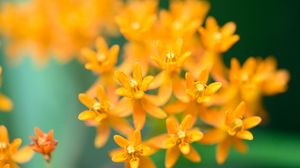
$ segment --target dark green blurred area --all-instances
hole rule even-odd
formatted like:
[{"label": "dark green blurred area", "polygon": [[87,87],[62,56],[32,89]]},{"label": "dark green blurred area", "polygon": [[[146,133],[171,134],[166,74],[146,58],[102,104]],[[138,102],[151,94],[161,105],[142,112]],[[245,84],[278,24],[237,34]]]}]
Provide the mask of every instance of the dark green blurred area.
[{"label": "dark green blurred area", "polygon": [[[215,146],[197,146],[203,158],[202,167],[300,167],[300,113],[298,100],[300,77],[299,78],[300,67],[298,63],[300,59],[299,53],[300,45],[300,1],[292,0],[274,0],[270,1],[252,0],[212,0],[210,15],[215,16],[221,24],[230,21],[236,22],[241,39],[224,57],[227,63],[233,55],[243,61],[250,56],[260,56],[265,57],[271,55],[276,56],[280,67],[288,69],[291,74],[291,79],[288,92],[277,96],[265,98],[265,107],[269,111],[271,119],[269,124],[254,130],[256,140],[250,143],[249,153],[242,155],[232,151],[228,160],[224,166],[216,166],[215,161]],[[107,154],[108,150],[115,146],[112,139],[104,149],[95,149],[93,145],[95,130],[86,126],[81,122],[77,120],[77,115],[83,108],[78,101],[77,97],[79,92],[84,92],[96,79],[94,75],[84,69],[82,65],[75,60],[65,65],[60,64],[53,60],[44,68],[37,68],[27,56],[19,65],[9,65],[3,53],[3,46],[1,46],[1,54],[0,62],[4,70],[2,91],[13,100],[15,107],[11,113],[0,113],[0,124],[7,125],[11,138],[22,137],[25,145],[29,143],[28,135],[33,135],[33,127],[40,127],[44,132],[54,128],[56,138],[60,142],[53,159],[53,168],[97,168],[122,167],[122,164],[112,164]],[[40,168],[45,167],[42,158],[36,155],[32,161],[21,167],[32,168]],[[200,167],[182,159],[177,167],[186,167],[191,168]],[[153,157],[159,165],[163,165],[164,153],[162,152]]]}]

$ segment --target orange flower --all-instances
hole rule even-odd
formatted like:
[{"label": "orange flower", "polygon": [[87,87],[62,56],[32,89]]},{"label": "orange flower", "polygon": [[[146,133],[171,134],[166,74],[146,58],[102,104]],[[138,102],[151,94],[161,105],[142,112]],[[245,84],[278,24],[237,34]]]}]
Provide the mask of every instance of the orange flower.
[{"label": "orange flower", "polygon": [[148,158],[152,153],[152,149],[144,144],[143,144],[140,131],[137,130],[133,132],[133,133],[129,140],[126,139],[121,136],[117,135],[114,136],[114,140],[117,145],[121,147],[121,149],[118,149],[111,152],[112,160],[114,162],[126,162],[126,167],[131,168],[139,168],[145,167],[150,168],[154,168],[156,167],[154,163]]},{"label": "orange flower", "polygon": [[19,163],[24,163],[29,161],[32,157],[34,153],[29,146],[19,149],[20,145],[22,144],[22,140],[19,138],[16,139],[10,143],[9,140],[9,138],[7,130],[5,126],[1,125],[0,128],[0,167],[5,168],[16,168],[20,167],[16,164]]},{"label": "orange flower", "polygon": [[114,94],[115,90],[114,80],[113,75],[117,61],[119,52],[119,48],[120,49],[118,45],[114,45],[110,48],[108,48],[108,46],[104,38],[99,36],[96,40],[96,47],[97,51],[96,52],[88,48],[84,48],[82,51],[82,59],[84,60],[85,64],[85,68],[92,71],[96,73],[100,76],[98,80],[88,89],[87,94],[93,96],[95,95],[97,86],[100,85],[106,86],[109,92],[109,96],[111,96]]},{"label": "orange flower", "polygon": [[206,21],[206,28],[201,27],[199,30],[201,37],[201,39],[203,43],[207,50],[209,50],[213,51],[217,53],[221,53],[225,52],[233,45],[239,40],[239,36],[234,34],[236,30],[236,25],[232,22],[225,24],[221,29],[218,25],[214,17],[208,17]]},{"label": "orange flower", "polygon": [[133,78],[131,78],[124,73],[120,71],[115,71],[115,75],[117,79],[121,85],[121,87],[116,90],[117,94],[124,97],[121,101],[122,102],[123,102],[120,108],[127,108],[123,106],[130,106],[133,112],[133,119],[135,127],[135,128],[140,129],[144,127],[146,116],[146,112],[155,117],[161,119],[166,117],[166,116],[165,112],[160,109],[157,105],[155,101],[151,97],[151,96],[146,94],[145,92],[147,91],[149,86],[153,79],[153,76],[147,76],[143,78],[141,66],[138,64],[136,64],[133,70]]},{"label": "orange flower", "polygon": [[50,130],[47,134],[42,132],[39,128],[35,128],[35,132],[36,136],[32,136],[31,138],[32,140],[32,144],[30,145],[32,149],[36,152],[40,153],[48,163],[49,161],[50,163],[52,154],[56,148],[56,147],[58,143],[54,138],[54,131],[52,130]]},{"label": "orange flower", "polygon": [[149,37],[150,33],[150,31],[156,19],[157,0],[152,0],[148,1],[144,0],[142,1],[131,1],[121,12],[121,14],[116,17],[116,21],[120,28],[121,33],[129,40],[138,41],[144,41],[146,37]]},{"label": "orange flower", "polygon": [[237,105],[241,101],[245,101],[247,108],[247,115],[254,115],[258,114],[262,117],[266,117],[266,113],[261,103],[262,96],[268,95],[266,96],[273,95],[284,92],[287,88],[287,84],[289,80],[289,75],[288,71],[284,70],[276,70],[276,60],[270,57],[264,60],[260,59],[256,59],[251,57],[246,60],[242,67],[236,58],[231,59],[231,65],[229,73],[229,79],[228,84],[224,86],[224,89],[221,93],[219,99],[227,108],[231,108]]},{"label": "orange flower", "polygon": [[[103,87],[98,86],[96,94],[97,96],[97,100],[88,96],[87,94],[80,94],[79,97],[80,102],[90,109],[84,111],[79,114],[78,119],[84,121],[85,121],[89,124],[97,127],[97,135],[95,141],[95,146],[99,148],[106,144],[110,134],[110,126],[116,130],[121,132],[125,134],[132,132],[129,124],[124,118],[120,118],[130,114],[129,113],[131,109],[127,108],[129,110],[119,109],[113,106],[117,103],[115,102],[111,102],[106,95]],[[119,112],[123,112],[122,114]],[[122,104],[122,102],[119,103]]]},{"label": "orange flower", "polygon": [[218,117],[216,114],[215,117],[210,117],[210,119],[205,121],[212,124],[217,127],[205,133],[203,139],[200,141],[205,144],[209,144],[218,143],[217,148],[216,158],[218,163],[221,164],[225,161],[228,155],[231,144],[240,152],[245,152],[247,149],[247,147],[242,140],[253,140],[253,134],[248,130],[256,126],[261,122],[261,118],[257,116],[246,117],[245,114],[246,110],[245,103],[241,102],[235,109],[231,111],[227,111],[222,117]]},{"label": "orange flower", "polygon": [[161,104],[164,104],[170,97],[172,95],[172,91],[174,91],[175,96],[182,101],[188,101],[188,97],[185,93],[183,88],[185,88],[185,85],[184,81],[180,78],[179,74],[183,65],[185,61],[190,55],[191,53],[187,51],[185,52],[182,51],[183,41],[182,39],[177,39],[175,43],[176,44],[169,44],[164,46],[161,42],[157,42],[157,46],[158,54],[160,55],[150,57],[156,62],[156,63],[162,71],[160,74],[158,74],[153,83],[150,87],[152,88],[156,88],[160,86],[159,91],[159,96],[161,100]]},{"label": "orange flower", "polygon": [[[0,94],[0,111],[2,111],[7,112],[11,110],[13,106],[12,101],[7,97],[1,93]],[[0,88],[2,84],[2,68],[0,65]]]},{"label": "orange flower", "polygon": [[201,140],[203,136],[203,133],[197,128],[192,128],[195,122],[193,121],[195,121],[191,115],[188,115],[184,117],[180,125],[178,122],[174,117],[169,117],[166,121],[166,123],[168,134],[163,134],[159,136],[153,138],[148,141],[149,145],[154,147],[155,148],[160,148],[167,149],[165,161],[165,166],[168,168],[173,167],[179,157],[180,153],[182,153],[184,157],[194,162],[198,162],[202,161],[200,156],[191,145],[191,143]]}]

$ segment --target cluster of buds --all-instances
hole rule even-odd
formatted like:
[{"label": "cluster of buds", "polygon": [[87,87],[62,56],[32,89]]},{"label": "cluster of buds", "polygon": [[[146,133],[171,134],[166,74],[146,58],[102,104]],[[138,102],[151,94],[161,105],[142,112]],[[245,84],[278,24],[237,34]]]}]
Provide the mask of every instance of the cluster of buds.
[{"label": "cluster of buds", "polygon": [[[82,49],[82,59],[87,69],[97,74],[99,78],[86,92],[79,95],[79,99],[88,109],[78,115],[79,120],[83,120],[86,124],[98,128],[95,143],[96,147],[103,147],[109,139],[110,127],[128,138],[117,135],[114,136],[114,140],[121,149],[117,149],[110,152],[113,162],[126,162],[126,166],[131,168],[148,167],[157,167],[149,157],[159,150],[166,150],[165,167],[173,167],[181,154],[191,162],[201,162],[201,157],[198,150],[193,147],[193,143],[212,144],[217,144],[216,159],[219,164],[225,163],[231,145],[240,152],[246,152],[247,146],[243,140],[253,140],[253,135],[249,130],[262,122],[267,116],[262,104],[262,97],[266,95],[274,95],[286,91],[289,74],[286,70],[277,70],[275,59],[271,57],[264,59],[251,57],[242,65],[233,57],[229,68],[223,62],[222,54],[226,52],[241,38],[235,34],[236,26],[232,21],[220,27],[214,17],[205,18],[210,6],[206,1],[191,0],[181,1],[170,1],[169,9],[158,9],[158,1],[153,0],[147,1],[140,1],[127,1],[115,20],[121,33],[127,41],[123,46],[115,45],[110,47],[101,36],[96,41],[96,51],[88,48]],[[152,134],[148,140],[142,142],[142,132],[147,124],[151,125],[156,120],[166,120],[166,128],[150,128],[161,131],[166,130],[167,133],[158,135]],[[122,52],[121,61],[118,65],[118,59],[120,48]],[[128,116],[132,116],[132,123],[128,120]],[[182,122],[178,124],[178,118],[182,118]],[[148,118],[148,113],[152,120]],[[205,22],[205,26],[201,25]],[[198,125],[201,121],[202,125]]]}]

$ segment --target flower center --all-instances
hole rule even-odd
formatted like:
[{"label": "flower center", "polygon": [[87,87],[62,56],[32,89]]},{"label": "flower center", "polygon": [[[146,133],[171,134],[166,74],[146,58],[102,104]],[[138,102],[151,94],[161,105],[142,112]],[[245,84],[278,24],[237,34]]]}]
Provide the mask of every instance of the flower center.
[{"label": "flower center", "polygon": [[95,111],[101,111],[102,109],[101,104],[99,102],[95,102],[97,103],[94,103],[93,108]]},{"label": "flower center", "polygon": [[97,55],[97,59],[101,64],[104,60],[105,62],[106,57],[105,54],[101,53],[98,53]]},{"label": "flower center", "polygon": [[186,132],[182,130],[180,130],[179,132],[178,130],[177,136],[181,139],[185,138],[186,136]]},{"label": "flower center", "polygon": [[135,148],[134,147],[130,145],[130,146],[127,147],[127,151],[129,154],[133,154],[135,152]]},{"label": "flower center", "polygon": [[133,92],[135,93],[139,91],[140,90],[139,87],[138,82],[136,80],[132,79],[130,81],[130,85]]},{"label": "flower center", "polygon": [[204,96],[204,92],[207,86],[206,85],[199,82],[195,82],[195,84],[194,97],[197,98]]},{"label": "flower center", "polygon": [[169,50],[166,54],[165,62],[168,63],[172,63],[176,62],[176,60],[174,52],[170,51]]},{"label": "flower center", "polygon": [[140,23],[136,21],[137,22],[133,22],[131,25],[131,26],[133,30],[137,30],[141,28],[141,27]]},{"label": "flower center", "polygon": [[243,121],[242,120],[237,118],[238,119],[234,119],[234,122],[233,120],[232,125],[229,131],[230,136],[231,135],[234,135],[241,130],[242,130],[243,126]]},{"label": "flower center", "polygon": [[2,152],[8,149],[8,147],[7,143],[3,142],[0,141],[0,152]]},{"label": "flower center", "polygon": [[38,138],[38,141],[37,142],[39,146],[45,145],[45,144],[47,141],[46,136],[42,136],[44,137]]}]

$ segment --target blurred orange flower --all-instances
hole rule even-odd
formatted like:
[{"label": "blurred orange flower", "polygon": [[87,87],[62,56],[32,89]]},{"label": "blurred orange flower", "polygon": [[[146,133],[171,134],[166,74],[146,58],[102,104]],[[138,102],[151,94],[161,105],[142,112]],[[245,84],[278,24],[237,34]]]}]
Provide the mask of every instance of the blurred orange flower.
[{"label": "blurred orange flower", "polygon": [[32,136],[31,138],[32,140],[32,144],[30,145],[32,149],[36,152],[40,153],[48,163],[49,161],[50,163],[52,154],[56,148],[56,147],[58,143],[54,138],[54,132],[55,131],[51,130],[47,133],[43,133],[39,128],[35,128],[35,132],[36,136]]},{"label": "blurred orange flower", "polygon": [[140,131],[136,130],[137,131],[134,131],[129,140],[122,137],[123,136],[115,135],[114,138],[115,142],[119,147],[120,145],[121,149],[118,149],[111,152],[112,161],[115,162],[126,162],[126,167],[131,168],[137,168],[141,167],[154,168],[156,167],[152,160],[148,158],[152,153],[152,152],[151,148],[144,144],[143,144]]},{"label": "blurred orange flower", "polygon": [[[0,94],[0,111],[8,112],[9,111],[12,109],[13,105],[12,101],[7,97],[1,93]],[[0,88],[2,84],[2,68],[0,65]]]},{"label": "blurred orange flower", "polygon": [[10,143],[8,134],[7,129],[5,126],[1,125],[0,128],[0,167],[5,168],[16,168],[20,167],[16,164],[19,163],[24,163],[29,161],[32,157],[34,153],[29,146],[19,149],[22,143],[22,139],[18,138],[14,140]]}]

